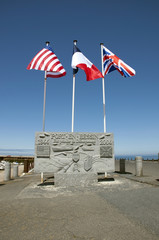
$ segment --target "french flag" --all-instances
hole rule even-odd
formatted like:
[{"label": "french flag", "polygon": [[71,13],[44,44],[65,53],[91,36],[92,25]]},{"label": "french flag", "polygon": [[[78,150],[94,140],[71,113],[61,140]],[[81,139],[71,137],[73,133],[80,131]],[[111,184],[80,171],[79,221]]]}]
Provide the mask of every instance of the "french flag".
[{"label": "french flag", "polygon": [[99,78],[103,78],[103,77],[102,73],[98,70],[96,66],[87,59],[77,47],[74,43],[73,53],[72,60],[72,61],[71,65],[73,69],[73,73],[76,74],[78,70],[78,68],[79,68],[85,71],[86,75],[87,82],[88,81],[93,80]]}]

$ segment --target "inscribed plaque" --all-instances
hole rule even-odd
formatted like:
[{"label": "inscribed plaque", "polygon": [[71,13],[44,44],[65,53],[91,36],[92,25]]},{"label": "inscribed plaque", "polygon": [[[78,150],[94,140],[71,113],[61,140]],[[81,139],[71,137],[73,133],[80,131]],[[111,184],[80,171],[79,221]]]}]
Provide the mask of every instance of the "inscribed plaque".
[{"label": "inscribed plaque", "polygon": [[50,157],[50,146],[46,146],[38,145],[37,148],[37,157],[41,157],[48,158]]}]

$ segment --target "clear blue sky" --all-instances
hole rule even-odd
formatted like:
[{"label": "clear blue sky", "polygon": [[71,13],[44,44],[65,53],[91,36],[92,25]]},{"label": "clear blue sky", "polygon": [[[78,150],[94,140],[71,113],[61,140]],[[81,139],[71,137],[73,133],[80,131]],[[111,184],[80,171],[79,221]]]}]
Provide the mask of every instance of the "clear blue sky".
[{"label": "clear blue sky", "polygon": [[[72,91],[72,73],[71,62],[74,38],[78,40],[77,45],[84,55],[101,70],[100,42],[103,42],[105,46],[136,70],[136,76],[131,78],[123,78],[116,70],[105,77],[106,91],[107,132],[114,132],[115,154],[124,154],[155,153],[159,152],[159,77],[158,68],[159,62],[158,58],[159,48],[159,0],[116,0],[112,1],[102,0],[95,1],[89,0],[74,1],[32,0],[6,0],[0,2],[0,28],[1,32],[0,43],[0,137],[0,148],[34,148],[34,137],[36,131],[42,131],[43,99],[44,71],[25,70],[31,60],[45,45],[45,41],[50,41],[51,45],[67,72],[65,77],[58,79],[49,78],[47,82],[46,113],[46,131],[59,132],[71,131]],[[76,76],[75,111],[75,132],[103,132],[102,79],[87,82],[84,71],[80,70]]]}]

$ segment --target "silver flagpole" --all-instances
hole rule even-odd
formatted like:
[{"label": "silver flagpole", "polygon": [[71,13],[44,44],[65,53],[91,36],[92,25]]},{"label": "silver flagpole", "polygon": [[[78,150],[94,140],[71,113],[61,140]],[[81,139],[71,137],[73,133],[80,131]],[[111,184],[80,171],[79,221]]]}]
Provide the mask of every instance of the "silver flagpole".
[{"label": "silver flagpole", "polygon": [[[103,105],[104,119],[104,133],[106,133],[106,118],[105,103],[105,84],[104,77],[102,79],[103,96]],[[99,44],[101,45],[101,55],[102,69],[102,75],[104,76],[104,72],[103,59],[103,43]]]},{"label": "silver flagpole", "polygon": [[[43,110],[43,133],[45,130],[45,112],[46,98],[46,89],[47,75],[46,77],[47,71],[45,71],[44,85],[44,97]],[[51,43],[47,41],[46,43],[46,47],[47,46]]]},{"label": "silver flagpole", "polygon": [[[75,74],[73,74],[73,87],[72,100],[72,132],[74,132],[74,105],[75,91]],[[77,40],[72,41],[74,42],[74,46],[75,44],[76,46]]]}]

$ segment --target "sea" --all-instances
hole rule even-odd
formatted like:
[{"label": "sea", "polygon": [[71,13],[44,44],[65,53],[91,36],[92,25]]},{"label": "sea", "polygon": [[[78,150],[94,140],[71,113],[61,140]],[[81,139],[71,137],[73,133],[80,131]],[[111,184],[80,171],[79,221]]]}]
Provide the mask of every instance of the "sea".
[{"label": "sea", "polygon": [[[0,156],[9,156],[7,155],[12,156],[34,156],[34,149],[0,149]],[[138,156],[142,156],[144,160],[157,160],[158,158],[158,153],[154,154],[127,154],[127,155],[125,154],[121,155],[123,154],[117,155],[119,154],[115,154],[115,159],[119,159],[123,158],[127,160],[135,160],[135,157]]]},{"label": "sea", "polygon": [[140,154],[132,155],[128,155],[122,154],[124,155],[115,155],[115,159],[119,159],[123,158],[127,160],[135,160],[136,156],[142,156],[143,160],[158,160],[158,154]]},{"label": "sea", "polygon": [[33,156],[34,154],[34,149],[0,149],[0,156]]}]

